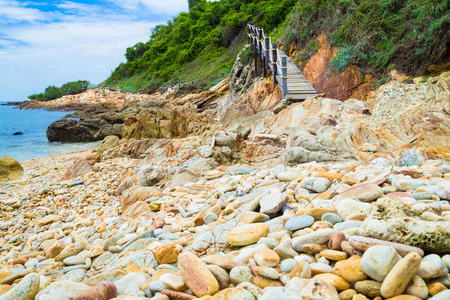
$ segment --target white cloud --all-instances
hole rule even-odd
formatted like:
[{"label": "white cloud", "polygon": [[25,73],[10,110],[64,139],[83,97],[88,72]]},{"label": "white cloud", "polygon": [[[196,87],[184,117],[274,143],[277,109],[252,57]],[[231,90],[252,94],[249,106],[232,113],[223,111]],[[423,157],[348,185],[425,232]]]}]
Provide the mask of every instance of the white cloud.
[{"label": "white cloud", "polygon": [[[173,15],[183,10],[181,6],[185,4],[187,11],[187,1],[168,0],[159,2],[146,0],[141,1],[125,0],[119,2],[130,5],[128,9],[135,7],[136,11],[128,11],[112,5],[106,6],[77,3],[76,0],[70,1],[61,1],[56,3],[57,10],[47,11],[26,7],[26,2],[0,0],[0,24],[5,21],[7,26],[0,26],[0,101],[14,101],[25,100],[29,94],[41,92],[49,85],[61,86],[64,82],[85,79],[97,84],[106,79],[112,70],[125,60],[124,55],[126,48],[132,46],[138,42],[144,42],[148,40],[152,28],[157,24],[164,23],[156,14],[169,14],[162,20],[167,20]],[[150,14],[156,20],[149,20]],[[152,10],[147,14],[146,9]],[[34,3],[33,7],[40,7]]]},{"label": "white cloud", "polygon": [[157,14],[162,14],[173,15],[183,11],[188,11],[188,0],[111,0],[119,6],[129,10],[137,10],[143,7],[149,9],[150,13]]},{"label": "white cloud", "polygon": [[41,21],[46,18],[45,13],[37,9],[25,7],[24,4],[17,1],[4,0],[0,0],[0,24],[5,24],[8,22],[28,22],[32,23],[37,21]]}]

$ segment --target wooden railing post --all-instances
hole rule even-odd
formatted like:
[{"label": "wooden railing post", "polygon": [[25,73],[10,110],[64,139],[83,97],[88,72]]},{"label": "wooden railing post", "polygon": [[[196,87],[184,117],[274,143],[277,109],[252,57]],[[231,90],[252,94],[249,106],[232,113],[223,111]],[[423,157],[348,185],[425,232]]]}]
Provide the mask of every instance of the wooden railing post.
[{"label": "wooden railing post", "polygon": [[282,56],[281,58],[281,62],[282,80],[282,87],[283,99],[286,99],[287,89],[287,58],[286,56]]},{"label": "wooden railing post", "polygon": [[262,44],[263,36],[263,30],[262,28],[258,28],[258,37],[259,55],[262,60],[263,58]]},{"label": "wooden railing post", "polygon": [[258,43],[257,40],[255,33],[256,33],[256,27],[254,24],[252,27],[252,38],[253,42],[254,62],[254,76],[256,77],[258,76],[257,63],[258,54],[257,43]]},{"label": "wooden railing post", "polygon": [[273,78],[274,84],[277,84],[277,77],[276,79],[278,69],[277,64],[277,56],[278,58],[277,52],[277,48],[276,44],[272,44],[272,58],[273,74]]},{"label": "wooden railing post", "polygon": [[265,37],[265,55],[264,53],[265,58],[264,73],[264,77],[267,77],[267,69],[269,69],[270,57],[270,38],[267,34]]}]

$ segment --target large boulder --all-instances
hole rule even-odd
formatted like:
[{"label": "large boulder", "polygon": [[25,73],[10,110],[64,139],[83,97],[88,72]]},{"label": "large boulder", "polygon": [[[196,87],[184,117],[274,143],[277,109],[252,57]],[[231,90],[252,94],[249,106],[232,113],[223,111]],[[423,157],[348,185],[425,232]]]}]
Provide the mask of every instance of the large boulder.
[{"label": "large boulder", "polygon": [[24,171],[23,167],[22,167],[18,161],[10,157],[4,157],[0,158],[0,182],[6,182],[14,180],[18,180],[22,178]]},{"label": "large boulder", "polygon": [[291,146],[286,152],[284,159],[284,163],[287,165],[292,165],[314,161],[319,162],[336,162],[356,159],[353,154],[336,143],[320,135],[314,135],[307,131],[303,131],[298,132],[292,137]]},{"label": "large boulder", "polygon": [[450,253],[450,221],[438,220],[440,221],[432,221],[423,219],[403,203],[401,199],[393,197],[385,197],[379,199],[372,205],[372,209],[367,217],[363,222],[357,233],[359,235],[418,247],[425,251],[435,253]]},{"label": "large boulder", "polygon": [[50,142],[88,142],[101,140],[107,136],[114,135],[121,137],[123,124],[111,124],[102,118],[95,117],[93,118],[83,118],[79,120],[71,119],[66,119],[66,118],[58,120],[50,124],[46,131],[47,137]]}]

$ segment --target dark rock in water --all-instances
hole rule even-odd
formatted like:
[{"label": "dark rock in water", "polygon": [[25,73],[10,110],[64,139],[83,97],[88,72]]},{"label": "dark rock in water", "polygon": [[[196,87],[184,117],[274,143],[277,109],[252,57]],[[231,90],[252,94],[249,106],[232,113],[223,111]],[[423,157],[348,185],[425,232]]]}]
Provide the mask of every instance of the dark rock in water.
[{"label": "dark rock in water", "polygon": [[101,118],[90,118],[77,120],[71,119],[60,119],[50,124],[46,131],[47,137],[50,142],[89,142],[101,140],[110,135],[115,135],[121,137],[122,129],[123,124],[111,124]]},{"label": "dark rock in water", "polygon": [[17,132],[16,132],[12,135],[23,135],[24,133],[19,131]]}]

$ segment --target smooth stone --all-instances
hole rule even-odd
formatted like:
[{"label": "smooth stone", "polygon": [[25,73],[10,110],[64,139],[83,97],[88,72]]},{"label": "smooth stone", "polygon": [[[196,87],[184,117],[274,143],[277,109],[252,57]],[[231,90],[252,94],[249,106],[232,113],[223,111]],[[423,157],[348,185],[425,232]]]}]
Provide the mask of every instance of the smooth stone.
[{"label": "smooth stone", "polygon": [[449,289],[447,290],[441,291],[441,292],[428,299],[429,300],[446,300],[450,299],[450,291]]},{"label": "smooth stone", "polygon": [[168,264],[176,262],[178,258],[179,252],[179,251],[175,243],[172,242],[170,243],[163,244],[158,246],[153,249],[153,253],[158,263],[163,264]]},{"label": "smooth stone", "polygon": [[163,274],[159,279],[159,281],[168,287],[177,291],[181,291],[185,289],[186,287],[182,277],[171,273],[165,273],[167,274]]},{"label": "smooth stone", "polygon": [[119,240],[125,237],[125,234],[122,232],[118,232],[118,233],[107,239],[105,241],[103,244],[103,250],[108,251],[108,248],[117,244],[118,240]]},{"label": "smooth stone", "polygon": [[342,218],[337,214],[333,213],[325,213],[321,218],[322,221],[327,221],[333,224],[335,224],[341,222],[342,222]]},{"label": "smooth stone", "polygon": [[207,265],[208,270],[212,273],[218,282],[219,286],[219,290],[222,290],[226,288],[230,285],[230,278],[227,271],[224,269],[218,266],[214,265]]},{"label": "smooth stone", "polygon": [[280,258],[276,252],[272,250],[268,249],[266,249],[259,252],[254,255],[254,258],[256,262],[259,266],[273,267],[277,266],[280,262]]},{"label": "smooth stone", "polygon": [[338,294],[335,288],[331,285],[325,282],[315,278],[309,279],[304,279],[297,277],[293,277],[286,285],[288,288],[296,292],[304,299],[323,299],[338,300],[339,298]]},{"label": "smooth stone", "polygon": [[254,278],[253,283],[254,284],[259,287],[263,289],[267,287],[278,286],[283,286],[283,285],[280,281],[271,279],[259,275]]},{"label": "smooth stone", "polygon": [[88,268],[88,266],[84,265],[74,265],[76,266],[71,266],[63,268],[63,272],[64,274],[72,271],[81,269],[83,270],[87,270]]},{"label": "smooth stone", "polygon": [[371,298],[373,298],[381,296],[381,292],[380,291],[382,284],[382,283],[377,281],[371,280],[362,280],[364,281],[359,281],[355,283],[354,287],[357,292]]},{"label": "smooth stone", "polygon": [[281,272],[286,272],[288,273],[292,271],[298,264],[296,260],[292,258],[290,258],[282,261],[280,267]]},{"label": "smooth stone", "polygon": [[350,288],[350,283],[341,277],[334,274],[329,273],[326,273],[322,274],[315,275],[314,278],[319,279],[335,287],[337,291],[342,291]]},{"label": "smooth stone", "polygon": [[269,216],[266,215],[261,213],[250,211],[244,211],[246,212],[242,212],[240,216],[240,221],[243,223],[248,224],[261,222],[265,222],[269,220],[270,219]]},{"label": "smooth stone", "polygon": [[32,273],[27,275],[15,286],[7,292],[0,296],[0,300],[11,300],[15,299],[26,300],[34,300],[39,291],[40,285],[40,275],[36,273]]},{"label": "smooth stone", "polygon": [[209,299],[212,300],[254,300],[255,298],[252,293],[242,288],[228,288],[219,292]]},{"label": "smooth stone", "polygon": [[338,261],[347,259],[347,255],[345,252],[327,249],[320,251],[319,255],[326,258],[330,260]]},{"label": "smooth stone", "polygon": [[335,265],[334,269],[334,273],[342,277],[349,282],[355,282],[367,279],[367,275],[363,270],[361,264],[361,257],[356,255],[355,255],[345,260],[338,261]]},{"label": "smooth stone", "polygon": [[381,289],[381,294],[384,298],[388,298],[400,295],[404,292],[408,284],[418,270],[420,266],[421,261],[421,257],[417,252],[412,252],[408,254],[398,262],[395,265],[387,275],[383,281]]},{"label": "smooth stone", "polygon": [[39,292],[36,297],[36,300],[41,300],[64,299],[73,299],[77,295],[91,288],[87,285],[82,283],[69,281],[70,280],[61,280],[52,283],[44,289]]},{"label": "smooth stone", "polygon": [[85,258],[78,256],[70,256],[72,257],[68,257],[63,260],[63,263],[69,266],[85,264]]},{"label": "smooth stone", "polygon": [[448,254],[444,255],[442,258],[442,262],[446,265],[449,270],[450,268],[450,255]]},{"label": "smooth stone", "polygon": [[[311,278],[312,272],[312,268],[310,263],[305,261],[299,261],[297,266],[293,269],[292,270],[289,275],[290,277],[294,277],[307,278],[307,279]],[[330,266],[326,266],[330,269],[329,272],[333,271],[332,270]],[[319,272],[322,273],[326,273],[324,272]],[[317,270],[317,268],[314,269]]]},{"label": "smooth stone", "polygon": [[428,295],[428,289],[426,284],[424,280],[415,274],[412,279],[407,286],[404,292],[406,294],[408,294],[416,296],[422,299],[426,299]]},{"label": "smooth stone", "polygon": [[339,217],[340,217],[345,220],[348,217],[352,215],[364,213],[369,213],[372,207],[372,205],[368,203],[362,202],[358,200],[348,199],[342,199],[335,204],[335,206],[338,212]]},{"label": "smooth stone", "polygon": [[423,279],[429,279],[443,277],[447,275],[448,274],[448,270],[446,265],[439,259],[438,261],[424,261],[423,259],[418,270],[416,274],[417,275]]},{"label": "smooth stone", "polygon": [[436,295],[445,290],[447,290],[446,286],[439,282],[434,282],[427,284],[429,295],[433,296]]},{"label": "smooth stone", "polygon": [[366,201],[372,201],[382,197],[384,193],[383,189],[376,184],[372,183],[365,183],[355,186],[353,186],[337,196],[337,201],[341,201],[343,199],[352,199]]},{"label": "smooth stone", "polygon": [[272,300],[276,299],[283,300],[297,300],[302,299],[300,295],[292,290],[285,287],[268,287],[264,289],[265,293],[257,299],[262,300]]},{"label": "smooth stone", "polygon": [[437,196],[441,199],[446,200],[450,200],[450,180],[446,180],[436,185],[435,192]]},{"label": "smooth stone", "polygon": [[260,203],[260,212],[264,214],[274,214],[281,210],[283,206],[287,203],[289,199],[287,195],[283,193],[277,192],[270,192],[272,193],[266,195],[261,198]]},{"label": "smooth stone", "polygon": [[424,251],[419,248],[398,243],[395,243],[377,239],[364,237],[360,236],[351,236],[348,241],[352,247],[358,250],[365,251],[369,248],[376,245],[381,245],[390,246],[396,249],[398,253],[402,256],[406,256],[409,252],[415,252],[422,256],[424,255]]},{"label": "smooth stone", "polygon": [[265,277],[270,279],[277,280],[280,278],[280,275],[278,271],[273,268],[268,267],[264,267],[258,271],[258,275]]},{"label": "smooth stone", "polygon": [[253,244],[259,241],[259,239],[268,235],[269,231],[269,225],[262,223],[255,223],[251,224],[247,224],[239,226],[234,228],[228,233],[227,238],[228,242],[233,246],[245,246]]},{"label": "smooth stone", "polygon": [[389,246],[377,245],[371,247],[365,251],[361,259],[361,265],[364,272],[370,277],[377,281],[382,282],[389,272],[394,266],[401,258],[401,257],[397,252],[395,248]]},{"label": "smooth stone", "polygon": [[160,281],[158,280],[154,280],[149,283],[149,289],[152,291],[158,292],[162,292],[163,290],[167,289],[167,286]]},{"label": "smooth stone", "polygon": [[292,248],[298,252],[302,252],[304,250],[302,249],[305,244],[323,244],[327,243],[335,231],[333,229],[329,228],[324,228],[326,229],[318,229],[317,231],[301,236],[296,237],[292,239]]},{"label": "smooth stone", "polygon": [[[124,276],[118,280],[114,282],[115,285],[117,289],[117,293],[120,295],[124,295],[133,293],[134,291],[139,292],[141,292],[139,289],[140,286],[149,281],[150,278],[149,275],[143,272],[138,272],[140,273],[129,273]],[[142,296],[144,294],[142,291]]]},{"label": "smooth stone", "polygon": [[327,179],[322,177],[308,177],[304,179],[300,182],[300,186],[308,189],[318,193],[321,193],[325,191],[331,186],[331,182]]},{"label": "smooth stone", "polygon": [[236,285],[245,282],[252,282],[254,278],[249,267],[245,266],[241,266],[239,267],[235,267],[231,270],[229,275],[230,277],[231,282]]},{"label": "smooth stone", "polygon": [[62,277],[61,280],[68,280],[74,282],[80,282],[85,278],[86,272],[86,271],[82,269],[77,269],[79,270],[74,270],[69,272]]},{"label": "smooth stone", "polygon": [[282,181],[286,181],[288,182],[293,181],[301,177],[302,175],[296,172],[292,171],[287,171],[283,172],[280,172],[277,177],[278,180]]},{"label": "smooth stone", "polygon": [[209,271],[205,264],[196,256],[192,253],[181,253],[178,258],[178,266],[180,274],[183,279],[185,283],[194,294],[198,297],[202,297],[208,295],[213,295],[219,291],[219,285],[213,274]]},{"label": "smooth stone", "polygon": [[262,250],[270,248],[265,244],[257,244],[257,245],[249,247],[247,247],[241,250],[239,254],[235,256],[233,260],[236,264],[241,265],[245,265],[248,263],[249,259],[253,257],[256,253]]},{"label": "smooth stone", "polygon": [[286,229],[294,231],[297,230],[307,227],[311,226],[314,222],[315,221],[314,217],[313,217],[309,215],[303,215],[301,216],[295,217],[290,219],[285,223],[285,227]]}]

